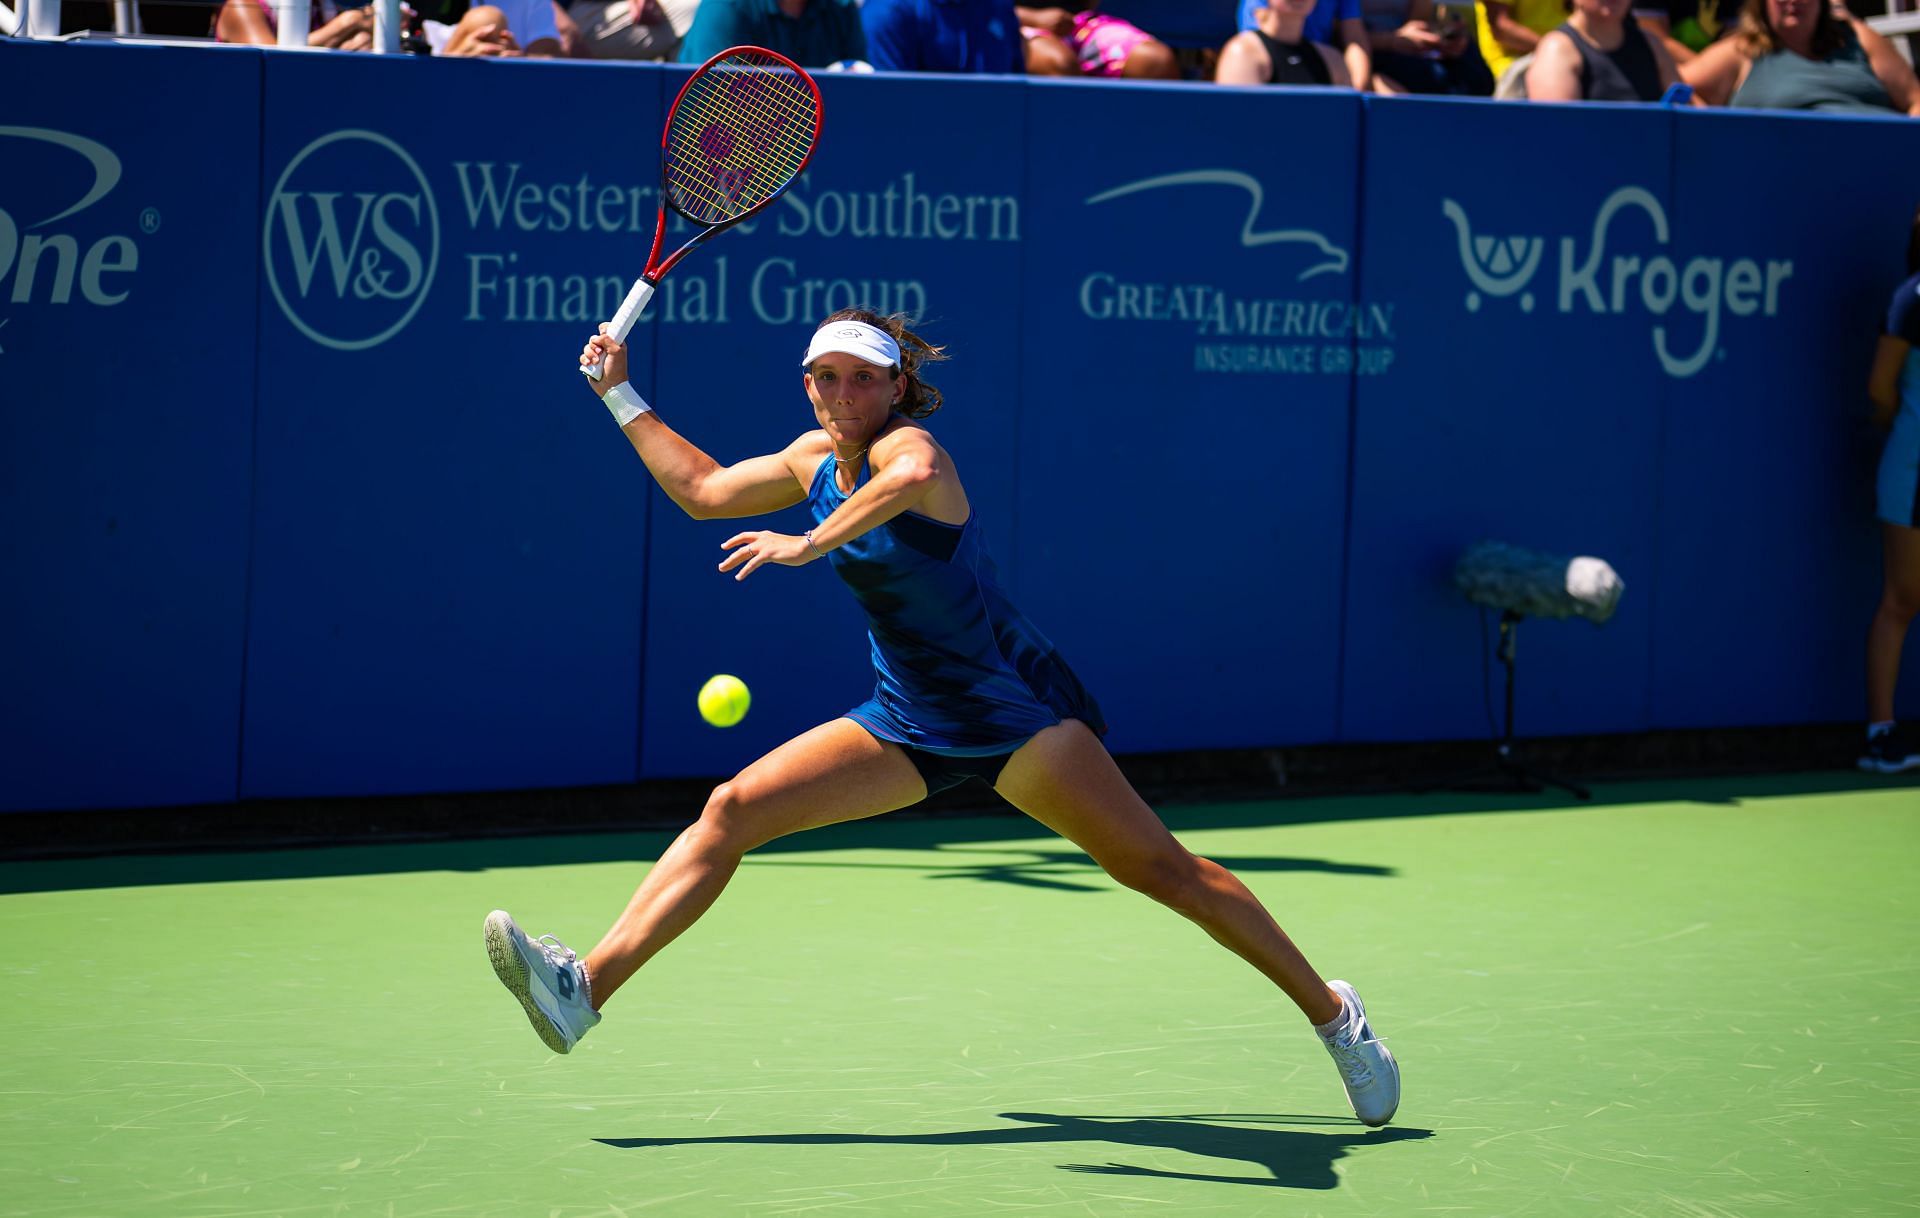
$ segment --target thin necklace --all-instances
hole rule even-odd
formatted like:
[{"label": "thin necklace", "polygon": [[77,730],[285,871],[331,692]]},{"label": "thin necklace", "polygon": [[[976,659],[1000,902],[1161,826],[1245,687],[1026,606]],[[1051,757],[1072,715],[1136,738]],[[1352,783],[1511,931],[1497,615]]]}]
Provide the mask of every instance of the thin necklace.
[{"label": "thin necklace", "polygon": [[834,460],[839,464],[848,464],[858,460],[870,446],[871,440],[862,445],[858,451],[851,456],[845,457],[839,456],[836,449]]}]

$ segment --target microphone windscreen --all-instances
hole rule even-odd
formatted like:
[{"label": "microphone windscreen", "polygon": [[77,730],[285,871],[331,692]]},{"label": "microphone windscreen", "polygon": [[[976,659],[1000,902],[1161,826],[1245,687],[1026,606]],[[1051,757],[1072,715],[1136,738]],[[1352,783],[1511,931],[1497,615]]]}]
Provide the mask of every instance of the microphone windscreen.
[{"label": "microphone windscreen", "polygon": [[1560,618],[1578,615],[1601,624],[1613,614],[1625,585],[1606,561],[1590,557],[1567,558],[1484,540],[1468,548],[1454,569],[1454,585],[1472,602],[1533,617]]}]

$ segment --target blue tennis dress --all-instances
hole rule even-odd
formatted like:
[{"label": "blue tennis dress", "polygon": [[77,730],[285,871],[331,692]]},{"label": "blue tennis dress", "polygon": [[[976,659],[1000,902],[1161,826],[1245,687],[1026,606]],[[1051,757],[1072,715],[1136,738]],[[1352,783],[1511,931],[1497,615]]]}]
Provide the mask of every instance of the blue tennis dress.
[{"label": "blue tennis dress", "polygon": [[[1050,643],[1009,601],[997,583],[995,567],[982,542],[976,510],[964,525],[950,525],[913,512],[904,513],[831,551],[827,559],[867,613],[876,683],[873,697],[847,714],[878,738],[945,756],[972,757],[1011,753],[1036,733],[1067,718],[1079,719],[1100,735],[1107,729],[1097,705]],[[816,469],[807,503],[815,522],[822,522],[849,497],[836,486],[832,454]],[[856,488],[868,480],[863,461]]]},{"label": "blue tennis dress", "polygon": [[1885,333],[1905,340],[1910,346],[1898,382],[1900,403],[1884,448],[1877,478],[1877,513],[1880,520],[1907,527],[1920,527],[1920,273],[1900,284],[1890,305]]}]

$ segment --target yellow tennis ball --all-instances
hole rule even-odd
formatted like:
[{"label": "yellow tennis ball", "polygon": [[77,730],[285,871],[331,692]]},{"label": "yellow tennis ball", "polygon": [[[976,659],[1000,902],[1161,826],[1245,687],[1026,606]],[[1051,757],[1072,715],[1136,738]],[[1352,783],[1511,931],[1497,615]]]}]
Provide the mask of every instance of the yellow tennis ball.
[{"label": "yellow tennis ball", "polygon": [[711,725],[724,728],[733,726],[743,719],[750,707],[750,696],[747,686],[736,676],[720,674],[710,678],[700,689],[697,701],[700,714]]}]

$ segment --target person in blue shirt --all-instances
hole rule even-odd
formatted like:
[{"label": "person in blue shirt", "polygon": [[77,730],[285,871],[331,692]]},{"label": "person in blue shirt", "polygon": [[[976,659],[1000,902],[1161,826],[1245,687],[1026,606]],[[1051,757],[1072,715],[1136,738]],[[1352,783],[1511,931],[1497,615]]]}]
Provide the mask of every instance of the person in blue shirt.
[{"label": "person in blue shirt", "polygon": [[1895,696],[1905,638],[1920,607],[1920,213],[1915,212],[1906,253],[1908,277],[1895,289],[1868,383],[1875,423],[1890,429],[1877,473],[1877,512],[1882,528],[1884,579],[1882,595],[1870,628],[1867,649],[1868,726],[1866,748],[1858,763],[1863,770],[1891,774],[1920,768],[1920,741],[1895,723]]},{"label": "person in blue shirt", "polygon": [[991,74],[1024,74],[1025,52],[1020,23],[1012,0],[866,0],[860,11],[873,67],[885,71]]},{"label": "person in blue shirt", "polygon": [[757,46],[780,53],[804,68],[821,68],[843,60],[863,61],[868,55],[857,0],[702,0],[677,54],[679,62],[699,64],[734,46]]},{"label": "person in blue shirt", "polygon": [[746,518],[805,503],[815,524],[799,536],[752,528],[729,537],[719,569],[743,580],[773,569],[827,561],[866,613],[876,683],[871,699],[779,746],[715,788],[699,818],[656,861],[618,921],[584,960],[552,938],[530,939],[503,910],[485,920],[489,960],[548,1047],[564,1053],[600,1020],[599,1009],[619,987],[714,904],[748,850],[800,830],[883,814],[970,779],[986,783],[1017,808],[1074,843],[1119,882],[1182,913],[1273,981],[1315,1027],[1338,1066],[1353,1110],[1367,1125],[1384,1125],[1398,1106],[1399,1068],[1368,1025],[1360,998],[1345,981],[1324,981],[1245,884],[1222,866],[1187,852],[1130,785],[1102,744],[1102,712],[1048,639],[1016,609],[998,582],[977,511],[954,461],[926,425],[943,400],[921,371],[944,353],[908,329],[905,318],[852,309],[833,313],[815,331],[800,364],[815,426],[776,452],[723,466],[670,428],[627,384],[627,349],[602,333],[588,340],[581,364],[604,360],[604,377],[593,385],[664,494],[695,518]]}]

